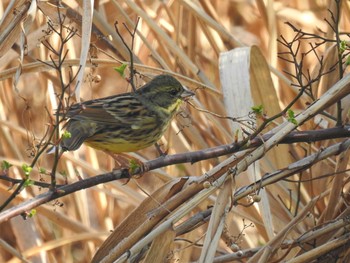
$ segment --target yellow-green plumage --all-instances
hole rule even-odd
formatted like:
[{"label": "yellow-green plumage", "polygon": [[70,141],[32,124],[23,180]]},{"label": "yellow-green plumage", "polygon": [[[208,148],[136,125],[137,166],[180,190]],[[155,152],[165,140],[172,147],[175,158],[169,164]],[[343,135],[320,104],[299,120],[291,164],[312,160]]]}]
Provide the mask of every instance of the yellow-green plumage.
[{"label": "yellow-green plumage", "polygon": [[194,93],[184,88],[176,79],[169,75],[160,75],[155,78],[136,91],[89,101],[71,106],[68,112],[67,116],[69,120],[66,126],[66,130],[71,133],[71,138],[62,140],[61,145],[63,149],[69,151],[78,149],[84,141],[88,145],[97,149],[109,151],[113,153],[132,152],[148,147],[157,142],[163,134],[180,106],[184,98],[194,95]]}]

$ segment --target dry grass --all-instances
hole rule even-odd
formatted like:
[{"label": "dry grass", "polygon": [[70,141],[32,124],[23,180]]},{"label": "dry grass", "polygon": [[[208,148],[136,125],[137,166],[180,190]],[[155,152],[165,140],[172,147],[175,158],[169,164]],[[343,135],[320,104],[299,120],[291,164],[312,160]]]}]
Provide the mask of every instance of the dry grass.
[{"label": "dry grass", "polygon": [[[281,117],[274,120],[259,136],[274,128],[275,136],[259,147],[192,163],[185,162],[150,171],[138,179],[112,181],[87,188],[35,207],[36,215],[25,220],[20,216],[1,221],[12,207],[23,207],[49,191],[46,187],[29,186],[22,190],[0,214],[0,262],[90,262],[99,247],[94,263],[107,256],[104,262],[122,262],[130,256],[134,261],[153,262],[236,262],[347,262],[349,258],[348,210],[349,176],[349,140],[334,138],[312,143],[303,142],[277,145],[279,141],[298,126],[299,131],[335,127],[336,102],[343,97],[343,125],[347,124],[349,107],[347,70],[341,82],[338,69],[318,78],[320,63],[312,52],[303,59],[303,70],[316,79],[311,88],[315,100],[304,94],[291,107],[297,116],[295,125]],[[88,13],[84,13],[79,1],[63,1],[67,6],[59,11],[66,16],[65,25],[79,31],[64,47],[68,51],[62,70],[64,83],[69,83],[69,74],[78,72],[81,53],[90,48],[78,97],[85,100],[129,91],[131,86],[112,69],[130,60],[128,52],[113,28],[117,20],[125,42],[132,43],[124,23],[132,30],[140,16],[134,45],[135,69],[145,77],[136,81],[139,86],[150,77],[166,72],[174,74],[181,82],[197,93],[191,103],[196,107],[187,104],[160,142],[170,155],[191,152],[234,142],[246,137],[240,127],[251,133],[248,113],[253,105],[263,105],[266,118],[278,113],[294,99],[299,90],[290,83],[297,81],[282,71],[294,73],[296,65],[277,58],[279,52],[287,50],[275,40],[282,35],[290,42],[296,34],[285,22],[289,22],[304,31],[334,39],[334,34],[324,19],[332,20],[328,8],[335,14],[335,1],[232,1],[208,0],[152,1],[95,1],[91,46],[87,44],[81,22],[83,17],[86,26],[90,23]],[[48,32],[47,19],[58,22],[57,8],[42,0],[34,10],[29,8],[30,1],[3,1],[0,11],[14,2],[18,5],[6,14],[0,25],[0,161],[6,160],[14,166],[1,173],[15,179],[24,178],[22,164],[31,164],[38,153],[37,147],[48,131],[52,130],[53,117],[62,88],[58,72],[38,60],[50,63],[51,52],[40,43],[47,38],[55,49],[59,46],[58,34]],[[109,172],[114,168],[114,161],[104,153],[84,146],[75,152],[65,153],[59,161],[56,174],[58,184],[69,184]],[[55,156],[43,153],[35,164],[29,179],[49,183]],[[323,70],[327,71],[339,59],[335,43],[328,43],[317,48],[318,57],[323,56]],[[343,0],[340,11],[339,31],[349,32],[349,3]],[[2,178],[0,182],[0,205],[7,200],[16,187]],[[158,156],[155,146],[133,154],[139,159],[152,160]],[[301,41],[300,54],[307,51],[315,39]],[[22,24],[26,29],[25,50],[19,39]],[[228,116],[240,119],[239,123],[219,116]],[[317,113],[327,107],[328,116]],[[69,89],[73,91],[78,80],[74,80]],[[258,118],[258,125],[264,121]]]}]

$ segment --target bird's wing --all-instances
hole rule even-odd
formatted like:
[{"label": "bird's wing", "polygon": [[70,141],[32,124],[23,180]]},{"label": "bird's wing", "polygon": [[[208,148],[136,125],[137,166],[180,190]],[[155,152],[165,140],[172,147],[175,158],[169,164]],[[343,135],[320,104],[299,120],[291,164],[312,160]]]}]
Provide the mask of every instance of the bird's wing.
[{"label": "bird's wing", "polygon": [[109,125],[110,124],[126,125],[128,124],[132,125],[136,125],[150,121],[153,116],[151,116],[153,113],[146,110],[143,104],[138,100],[133,97],[125,96],[103,101],[99,100],[90,101],[85,103],[73,105],[68,112],[66,116],[73,120],[77,120],[81,121],[85,120],[99,124],[100,123]]}]

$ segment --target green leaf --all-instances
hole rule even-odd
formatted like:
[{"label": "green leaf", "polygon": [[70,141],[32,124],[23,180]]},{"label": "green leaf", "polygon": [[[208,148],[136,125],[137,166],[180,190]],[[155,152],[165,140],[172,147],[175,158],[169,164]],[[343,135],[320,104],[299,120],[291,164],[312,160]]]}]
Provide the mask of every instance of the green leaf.
[{"label": "green leaf", "polygon": [[29,179],[26,179],[24,183],[23,187],[26,187],[34,185],[34,181]]},{"label": "green leaf", "polygon": [[346,65],[350,65],[350,56],[347,56],[345,63]]},{"label": "green leaf", "polygon": [[288,113],[288,118],[295,118],[295,114],[293,110],[289,109],[288,108],[287,115]]},{"label": "green leaf", "polygon": [[36,209],[32,209],[28,214],[27,216],[31,218],[35,216],[37,212]]},{"label": "green leaf", "polygon": [[5,160],[3,160],[1,164],[2,171],[3,170],[9,170],[10,167],[13,166],[13,165]]},{"label": "green leaf", "polygon": [[62,134],[62,139],[67,139],[71,138],[71,133],[67,131],[63,131],[65,132]]},{"label": "green leaf", "polygon": [[30,172],[31,172],[33,168],[30,166],[26,164],[23,164],[22,167],[23,172],[24,172],[26,177],[28,178],[30,174]]},{"label": "green leaf", "polygon": [[262,115],[263,113],[264,106],[262,105],[259,105],[251,107],[252,111],[256,114],[258,115]]},{"label": "green leaf", "polygon": [[39,167],[39,173],[42,174],[46,174],[47,170],[46,169],[41,167],[40,169]]},{"label": "green leaf", "polygon": [[140,166],[138,162],[136,160],[132,159],[131,159],[129,163],[129,170],[131,174],[133,174],[137,171],[136,170],[140,168]]},{"label": "green leaf", "polygon": [[293,110],[289,109],[288,108],[287,114],[288,118],[287,116],[287,120],[295,125],[298,125],[298,123],[296,119],[295,118],[295,114]]},{"label": "green leaf", "polygon": [[342,40],[340,43],[340,45],[339,50],[342,55],[347,49],[347,44],[345,40]]},{"label": "green leaf", "polygon": [[127,64],[122,64],[122,65],[118,67],[114,67],[115,72],[116,70],[123,78],[125,75],[125,70],[127,66]]}]

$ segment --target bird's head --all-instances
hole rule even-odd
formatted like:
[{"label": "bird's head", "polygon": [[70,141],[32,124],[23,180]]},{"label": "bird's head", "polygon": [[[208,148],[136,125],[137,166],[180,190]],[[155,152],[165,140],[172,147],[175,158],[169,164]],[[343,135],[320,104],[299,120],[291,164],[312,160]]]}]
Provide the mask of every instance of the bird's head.
[{"label": "bird's head", "polygon": [[169,75],[159,75],[143,86],[141,89],[137,90],[137,93],[141,95],[145,99],[154,104],[161,107],[169,112],[173,112],[177,110],[181,103],[184,99],[194,95],[194,93],[185,87],[177,80],[173,77]]}]

